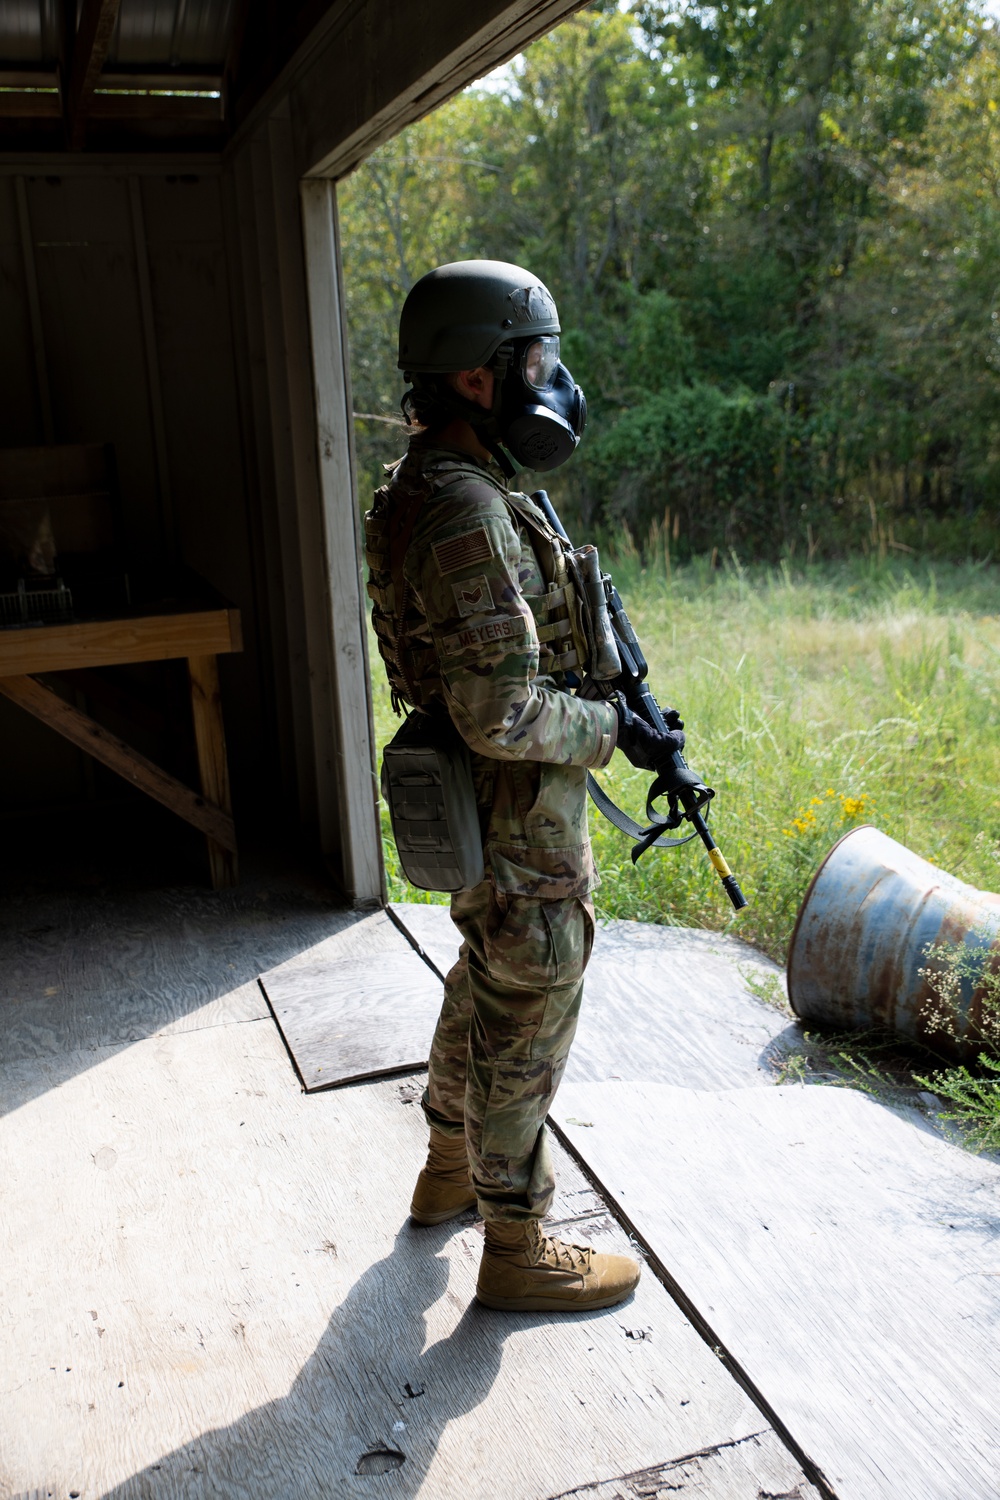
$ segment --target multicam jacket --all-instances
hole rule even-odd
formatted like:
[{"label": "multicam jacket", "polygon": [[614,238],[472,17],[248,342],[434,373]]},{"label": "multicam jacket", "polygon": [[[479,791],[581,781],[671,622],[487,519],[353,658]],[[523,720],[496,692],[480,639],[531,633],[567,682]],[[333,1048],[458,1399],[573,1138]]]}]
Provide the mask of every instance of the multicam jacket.
[{"label": "multicam jacket", "polygon": [[577,664],[583,645],[574,628],[561,542],[540,510],[524,495],[509,493],[499,468],[454,450],[429,447],[417,439],[397,466],[366,517],[366,550],[373,623],[395,697],[421,708],[443,703],[471,750],[488,867],[499,891],[553,898],[584,895],[597,885],[586,821],[586,768],[607,765],[614,748],[618,718],[609,704],[573,697],[565,684],[565,672]]}]

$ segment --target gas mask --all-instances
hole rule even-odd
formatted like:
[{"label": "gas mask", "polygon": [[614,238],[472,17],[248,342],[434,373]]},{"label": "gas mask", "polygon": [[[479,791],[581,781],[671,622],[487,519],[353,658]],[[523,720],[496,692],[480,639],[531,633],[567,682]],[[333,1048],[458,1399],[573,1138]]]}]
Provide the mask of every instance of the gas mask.
[{"label": "gas mask", "polygon": [[497,415],[501,443],[518,465],[542,472],[555,469],[570,457],[579,441],[586,423],[586,401],[582,390],[560,359],[560,341],[558,335],[545,335],[515,347],[514,356],[498,386],[499,408]]}]

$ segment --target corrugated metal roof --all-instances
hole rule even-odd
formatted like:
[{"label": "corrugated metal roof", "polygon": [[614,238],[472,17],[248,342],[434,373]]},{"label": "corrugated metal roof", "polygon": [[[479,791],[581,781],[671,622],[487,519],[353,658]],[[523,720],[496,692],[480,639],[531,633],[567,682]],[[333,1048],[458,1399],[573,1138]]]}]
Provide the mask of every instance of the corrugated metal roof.
[{"label": "corrugated metal roof", "polygon": [[4,0],[0,7],[0,56],[6,61],[30,65],[54,63],[58,55],[58,23],[57,0]]},{"label": "corrugated metal roof", "polygon": [[[220,68],[225,63],[236,0],[123,0],[105,67],[148,68]],[[59,54],[58,0],[2,0],[0,7],[0,64],[28,65],[55,64]]]},{"label": "corrugated metal roof", "polygon": [[118,21],[107,59],[106,67],[221,67],[225,61],[234,8],[234,0],[122,0]]}]

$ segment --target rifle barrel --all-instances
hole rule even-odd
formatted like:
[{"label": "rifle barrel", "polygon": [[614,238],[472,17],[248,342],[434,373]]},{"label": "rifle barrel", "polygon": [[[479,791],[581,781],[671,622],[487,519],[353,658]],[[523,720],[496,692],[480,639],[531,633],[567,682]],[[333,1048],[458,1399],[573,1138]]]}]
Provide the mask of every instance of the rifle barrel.
[{"label": "rifle barrel", "polygon": [[563,540],[570,542],[570,539],[547,493],[543,488],[532,493],[531,498],[542,509],[553,528]]}]

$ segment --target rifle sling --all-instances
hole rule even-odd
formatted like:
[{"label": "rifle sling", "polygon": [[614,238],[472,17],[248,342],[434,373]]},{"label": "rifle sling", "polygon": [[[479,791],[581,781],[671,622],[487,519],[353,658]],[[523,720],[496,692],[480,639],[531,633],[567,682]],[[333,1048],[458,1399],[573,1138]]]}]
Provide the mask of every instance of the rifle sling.
[{"label": "rifle sling", "polygon": [[603,789],[592,773],[588,772],[587,789],[598,810],[618,829],[638,841],[632,851],[633,863],[648,847],[671,848],[680,846],[698,836],[696,830],[683,837],[669,838],[662,835],[651,838],[656,826],[644,827],[639,824],[616,805]]}]

